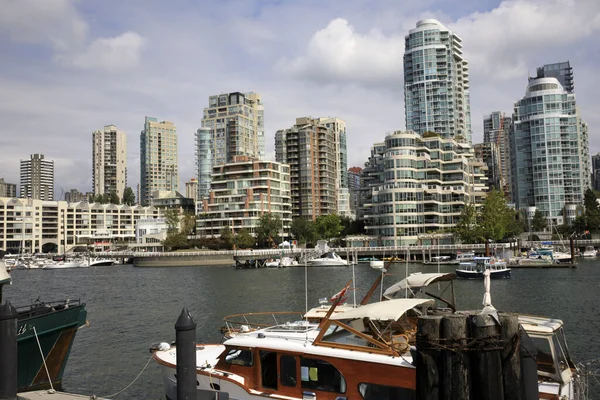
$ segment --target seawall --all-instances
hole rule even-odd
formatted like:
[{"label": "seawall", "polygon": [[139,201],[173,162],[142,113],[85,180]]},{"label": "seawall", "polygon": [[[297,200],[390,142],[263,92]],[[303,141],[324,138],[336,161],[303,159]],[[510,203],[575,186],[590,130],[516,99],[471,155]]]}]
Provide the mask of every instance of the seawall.
[{"label": "seawall", "polygon": [[235,262],[232,254],[204,254],[200,252],[198,254],[192,255],[176,255],[176,253],[172,256],[150,256],[134,257],[133,262],[134,267],[167,267],[190,266],[234,266]]}]

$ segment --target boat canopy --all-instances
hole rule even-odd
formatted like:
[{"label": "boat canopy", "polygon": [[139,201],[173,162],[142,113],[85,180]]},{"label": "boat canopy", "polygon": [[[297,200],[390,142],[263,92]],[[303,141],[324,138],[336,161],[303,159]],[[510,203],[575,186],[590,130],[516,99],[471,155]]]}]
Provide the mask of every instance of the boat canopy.
[{"label": "boat canopy", "polygon": [[456,277],[454,273],[414,273],[397,283],[389,287],[383,294],[384,297],[388,299],[393,299],[395,293],[409,289],[414,289],[418,290],[423,287],[425,287],[433,283],[443,281],[453,281]]},{"label": "boat canopy", "polygon": [[4,262],[0,260],[0,285],[6,284],[10,284],[11,282],[11,278],[6,268],[6,266]]},{"label": "boat canopy", "polygon": [[372,303],[351,309],[345,312],[337,314],[331,316],[330,319],[335,320],[339,320],[358,319],[367,317],[372,320],[382,320],[386,321],[391,320],[397,320],[408,311],[416,307],[423,305],[434,305],[434,300],[430,299],[397,299],[393,300]]}]

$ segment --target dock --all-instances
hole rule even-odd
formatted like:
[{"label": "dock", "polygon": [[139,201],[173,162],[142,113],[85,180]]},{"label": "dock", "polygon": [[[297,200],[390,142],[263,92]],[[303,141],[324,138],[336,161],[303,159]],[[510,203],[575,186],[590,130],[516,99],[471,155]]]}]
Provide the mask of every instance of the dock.
[{"label": "dock", "polygon": [[19,400],[71,400],[82,399],[107,400],[93,395],[85,395],[73,394],[61,392],[54,392],[47,390],[39,390],[30,392],[18,393],[17,398]]}]

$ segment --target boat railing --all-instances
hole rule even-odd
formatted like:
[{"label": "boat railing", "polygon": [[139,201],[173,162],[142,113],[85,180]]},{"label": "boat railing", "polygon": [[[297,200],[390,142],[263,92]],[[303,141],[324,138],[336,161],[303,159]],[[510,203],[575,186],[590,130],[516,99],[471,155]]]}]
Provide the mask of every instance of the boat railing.
[{"label": "boat railing", "polygon": [[221,333],[226,336],[231,336],[240,333],[249,332],[265,328],[284,324],[290,321],[298,321],[303,319],[304,313],[300,312],[286,311],[274,312],[270,312],[256,312],[233,314],[227,316],[223,318],[224,324],[220,329]]},{"label": "boat railing", "polygon": [[80,299],[72,300],[69,299],[67,300],[44,302],[38,299],[31,304],[24,306],[19,306],[15,308],[20,318],[29,318],[50,312],[61,310],[66,308],[79,306],[82,304]]}]

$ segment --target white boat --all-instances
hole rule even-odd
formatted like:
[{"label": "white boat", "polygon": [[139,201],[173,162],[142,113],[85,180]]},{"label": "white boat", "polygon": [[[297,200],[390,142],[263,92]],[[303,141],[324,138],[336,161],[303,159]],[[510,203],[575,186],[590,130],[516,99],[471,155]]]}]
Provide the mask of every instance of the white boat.
[{"label": "white boat", "polygon": [[470,251],[466,252],[457,252],[456,260],[460,262],[472,261],[475,257],[475,253],[473,251]]},{"label": "white boat", "polygon": [[376,269],[384,269],[384,261],[382,260],[373,260],[369,262],[371,268]]},{"label": "white boat", "polygon": [[475,257],[472,262],[461,262],[455,271],[458,278],[475,279],[482,279],[484,276],[484,271],[489,269],[491,278],[511,278],[511,269],[507,267],[506,262],[497,260],[490,257]]},{"label": "white boat", "polygon": [[83,262],[78,260],[68,260],[60,261],[48,260],[43,264],[41,268],[50,270],[51,269],[68,269],[73,268],[88,267],[87,262]]},{"label": "white boat", "polygon": [[88,266],[111,266],[115,264],[117,260],[111,259],[107,259],[101,258],[95,257],[97,258],[89,258],[87,262],[88,262]]},{"label": "white boat", "polygon": [[595,257],[597,256],[597,252],[594,246],[586,246],[585,249],[584,253],[581,255],[585,258],[590,258]]},{"label": "white boat", "polygon": [[271,268],[282,268],[294,266],[299,266],[298,262],[294,259],[290,257],[284,257],[275,260],[267,261],[265,264],[266,267]]},{"label": "white boat", "polygon": [[321,255],[320,257],[314,258],[310,260],[307,260],[307,266],[348,266],[348,261],[341,258],[337,253],[331,251]]}]

